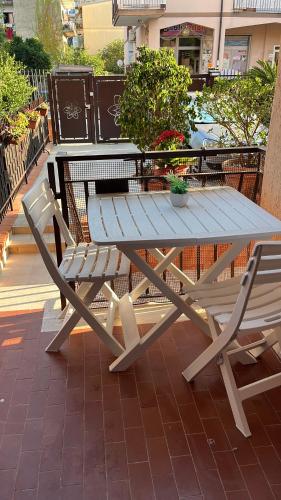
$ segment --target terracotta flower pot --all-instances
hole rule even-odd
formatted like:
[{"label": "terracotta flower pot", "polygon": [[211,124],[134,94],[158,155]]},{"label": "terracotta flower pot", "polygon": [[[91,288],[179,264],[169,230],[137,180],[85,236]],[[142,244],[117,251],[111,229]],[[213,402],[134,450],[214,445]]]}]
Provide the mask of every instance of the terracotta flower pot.
[{"label": "terracotta flower pot", "polygon": [[43,108],[39,108],[38,111],[39,111],[41,116],[46,116],[46,115],[48,111],[47,109]]},{"label": "terracotta flower pot", "polygon": [[35,130],[39,122],[39,119],[35,120],[29,120],[29,124],[28,126],[31,130]]}]

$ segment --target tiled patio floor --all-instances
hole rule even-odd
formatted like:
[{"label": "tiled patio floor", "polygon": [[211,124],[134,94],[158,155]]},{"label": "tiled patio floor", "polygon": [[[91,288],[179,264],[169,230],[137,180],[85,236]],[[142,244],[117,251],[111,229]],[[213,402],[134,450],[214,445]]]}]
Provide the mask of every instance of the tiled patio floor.
[{"label": "tiled patio floor", "polygon": [[[281,389],[271,391],[265,396],[254,397],[246,406],[253,437],[246,440],[235,428],[217,367],[212,365],[202,373],[194,384],[187,385],[180,372],[208,341],[190,322],[178,323],[165,334],[127,373],[111,374],[107,370],[112,357],[90,332],[72,335],[69,342],[59,354],[46,355],[44,348],[53,335],[40,332],[43,311],[36,311],[0,312],[0,500],[149,500],[204,499],[255,500],[281,499]],[[272,373],[281,368],[281,364],[274,353],[268,352],[257,365],[245,367],[237,364],[236,373],[241,383],[258,377],[265,371]]]}]

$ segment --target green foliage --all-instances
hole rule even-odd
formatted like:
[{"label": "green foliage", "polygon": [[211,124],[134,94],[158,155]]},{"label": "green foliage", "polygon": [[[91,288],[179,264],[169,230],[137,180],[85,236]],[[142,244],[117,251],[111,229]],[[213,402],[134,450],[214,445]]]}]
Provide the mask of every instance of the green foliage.
[{"label": "green foliage", "polygon": [[38,108],[40,111],[40,109],[44,110],[48,110],[48,104],[45,102],[43,102],[39,104]]},{"label": "green foliage", "polygon": [[85,49],[74,48],[70,47],[66,47],[64,52],[60,55],[59,62],[63,64],[68,64],[90,66],[93,68],[94,75],[104,75],[105,73],[104,61],[99,54],[95,55],[89,55]]},{"label": "green foliage", "polygon": [[3,51],[0,51],[0,120],[4,120],[12,116],[27,104],[31,96],[34,89],[29,83],[27,77],[21,74],[22,67],[21,63],[15,61],[13,57]]},{"label": "green foliage", "polygon": [[29,121],[37,121],[40,116],[40,113],[38,111],[34,110],[29,110],[25,112],[25,115]]},{"label": "green foliage", "polygon": [[8,120],[9,125],[6,131],[8,136],[9,137],[15,140],[19,139],[20,137],[24,135],[27,129],[29,121],[25,114],[24,114],[20,112],[16,117],[12,119],[10,117]]},{"label": "green foliage", "polygon": [[264,60],[258,60],[257,65],[252,68],[248,71],[248,76],[255,79],[259,78],[264,85],[268,84],[271,85],[275,85],[277,77],[277,65]]},{"label": "green foliage", "polygon": [[165,177],[169,183],[170,185],[170,190],[172,193],[179,194],[184,194],[188,191],[189,187],[189,182],[178,176],[172,173],[171,173],[166,176]]},{"label": "green foliage", "polygon": [[44,48],[51,58],[52,62],[58,62],[63,46],[62,26],[61,15],[61,8],[59,0],[36,0],[36,7],[35,11],[36,23],[36,36],[42,44]]},{"label": "green foliage", "polygon": [[105,70],[110,73],[117,74],[122,74],[124,71],[124,67],[120,68],[117,64],[117,61],[120,60],[124,61],[124,44],[123,40],[114,40],[101,50],[100,49],[99,54],[104,62]]},{"label": "green foliage", "polygon": [[197,105],[199,110],[207,112],[213,119],[217,123],[222,126],[222,134],[218,139],[218,143],[225,146],[238,146],[258,144],[266,144],[267,138],[274,92],[274,84],[263,84],[259,78],[242,77],[238,77],[234,79],[218,78],[212,87],[204,87],[202,94],[197,97]]},{"label": "green foliage", "polygon": [[154,50],[144,47],[140,47],[137,61],[127,75],[124,92],[120,100],[120,124],[123,137],[127,137],[131,140],[143,151],[151,147],[156,137],[165,130],[176,130],[186,135],[189,131],[189,127],[194,128],[195,113],[191,108],[191,99],[188,94],[188,90],[191,80],[188,69],[177,64],[172,50],[163,49],[159,50]]},{"label": "green foliage", "polygon": [[49,54],[47,54],[43,47],[42,43],[38,40],[34,38],[23,40],[21,37],[15,36],[9,45],[9,50],[10,54],[14,56],[16,60],[22,62],[27,68],[36,69],[51,69],[51,60]]}]

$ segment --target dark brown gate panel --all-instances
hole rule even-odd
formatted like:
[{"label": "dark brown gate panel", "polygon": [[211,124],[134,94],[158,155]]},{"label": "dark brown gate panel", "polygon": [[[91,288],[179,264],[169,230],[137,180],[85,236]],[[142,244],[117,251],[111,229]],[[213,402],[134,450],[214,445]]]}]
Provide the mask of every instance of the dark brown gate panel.
[{"label": "dark brown gate panel", "polygon": [[97,142],[120,140],[121,132],[119,123],[120,107],[119,102],[123,92],[124,91],[125,77],[121,76],[110,76],[106,77],[95,77],[95,105],[96,127]]}]

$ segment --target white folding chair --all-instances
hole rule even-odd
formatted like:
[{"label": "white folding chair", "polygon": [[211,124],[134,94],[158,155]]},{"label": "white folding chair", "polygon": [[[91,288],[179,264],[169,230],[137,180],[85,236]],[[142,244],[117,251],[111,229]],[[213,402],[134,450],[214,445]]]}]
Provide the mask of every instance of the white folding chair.
[{"label": "white folding chair", "polygon": [[[40,183],[35,184],[23,198],[22,203],[25,215],[46,267],[56,285],[72,306],[74,310],[70,317],[67,317],[62,327],[48,346],[45,351],[57,351],[82,317],[112,352],[116,357],[124,352],[124,348],[113,336],[113,327],[115,315],[119,304],[119,299],[107,282],[119,277],[128,276],[130,264],[126,256],[115,247],[98,247],[91,243],[81,243],[76,245],[63,218],[57,201],[54,196],[47,179]],[[44,238],[44,230],[51,217],[55,217],[65,242],[66,247],[61,264],[57,266],[49,250]],[[105,327],[91,311],[89,305],[101,290],[109,302],[106,325]],[[70,286],[75,281],[79,286],[76,291]]]},{"label": "white folding chair", "polygon": [[[251,351],[256,357],[276,343],[281,348],[281,243],[277,241],[259,243],[255,246],[246,271],[240,279],[235,278],[216,283],[203,285],[190,294],[197,304],[206,310],[212,338],[212,343],[182,372],[187,381],[191,381],[201,370],[213,360],[217,359],[222,375],[237,428],[247,437],[251,435],[246,416],[242,404],[244,400],[263,392],[281,385],[281,372],[238,388],[235,380],[230,362],[230,357],[242,351]],[[261,335],[263,339],[232,349],[228,345],[238,336],[255,332],[267,332],[267,335]]]}]

